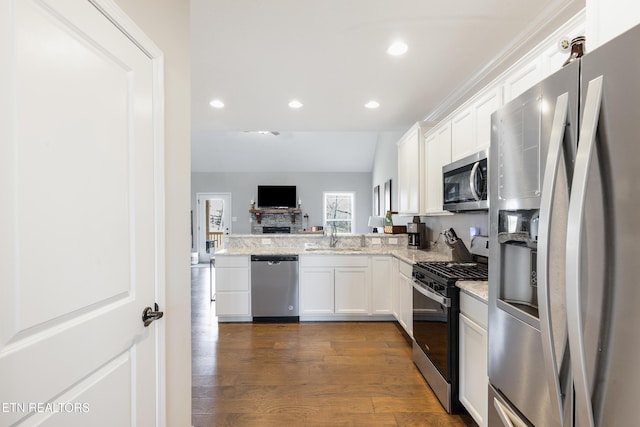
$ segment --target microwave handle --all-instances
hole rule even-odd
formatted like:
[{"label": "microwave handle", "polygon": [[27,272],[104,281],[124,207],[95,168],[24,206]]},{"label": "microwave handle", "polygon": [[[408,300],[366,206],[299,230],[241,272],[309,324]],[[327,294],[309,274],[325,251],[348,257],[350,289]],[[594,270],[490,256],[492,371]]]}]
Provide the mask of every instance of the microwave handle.
[{"label": "microwave handle", "polygon": [[473,196],[476,201],[480,201],[481,200],[481,196],[482,195],[478,194],[478,190],[476,187],[475,181],[475,177],[479,167],[480,167],[480,162],[478,161],[479,162],[475,162],[472,168],[470,173],[469,178],[470,189]]}]

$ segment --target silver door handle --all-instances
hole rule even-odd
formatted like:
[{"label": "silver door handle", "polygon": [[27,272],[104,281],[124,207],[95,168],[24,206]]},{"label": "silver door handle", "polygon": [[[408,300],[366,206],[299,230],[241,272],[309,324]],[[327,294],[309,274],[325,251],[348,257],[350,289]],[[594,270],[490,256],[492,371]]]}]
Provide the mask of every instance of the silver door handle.
[{"label": "silver door handle", "polygon": [[473,166],[471,171],[469,177],[470,190],[475,200],[478,201],[481,199],[481,195],[479,194],[475,184],[475,176],[477,172],[480,165],[480,162],[475,162],[474,166]]},{"label": "silver door handle", "polygon": [[436,293],[428,288],[422,286],[420,282],[414,279],[413,284],[413,288],[419,292],[426,297],[432,300],[437,302],[446,307],[451,307],[451,299],[440,295]]},{"label": "silver door handle", "polygon": [[550,228],[553,215],[553,204],[564,137],[568,110],[568,93],[564,93],[557,98],[544,174],[540,210],[537,276],[538,285],[537,290],[538,295],[539,315],[546,378],[551,400],[553,423],[558,426],[562,425],[564,406],[559,378],[559,371],[556,356],[553,332],[551,322],[549,286],[549,253],[550,245],[549,241],[551,236]]},{"label": "silver door handle", "polygon": [[587,182],[596,141],[596,135],[601,108],[603,77],[601,76],[590,81],[588,86],[572,183],[572,191],[569,208],[567,231],[566,277],[567,321],[572,370],[575,388],[576,419],[586,419],[589,427],[595,427],[589,380],[587,375],[586,352],[584,344],[581,287],[582,278],[581,251],[583,244],[582,230],[584,221],[587,186]]},{"label": "silver door handle", "polygon": [[159,311],[159,307],[157,303],[154,303],[154,309],[150,308],[152,307],[147,307],[143,310],[142,319],[145,327],[147,327],[154,321],[163,317],[164,314],[163,311]]}]

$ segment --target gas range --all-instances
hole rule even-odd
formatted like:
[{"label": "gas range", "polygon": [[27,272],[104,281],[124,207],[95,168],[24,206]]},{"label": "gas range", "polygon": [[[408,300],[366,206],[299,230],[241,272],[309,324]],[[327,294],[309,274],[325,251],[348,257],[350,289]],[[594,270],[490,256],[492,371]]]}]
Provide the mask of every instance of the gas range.
[{"label": "gas range", "polygon": [[458,413],[464,410],[458,398],[459,391],[458,374],[459,366],[458,346],[459,338],[459,299],[460,291],[454,284],[459,280],[488,280],[487,265],[482,263],[432,262],[418,262],[413,266],[413,360],[447,412]]},{"label": "gas range", "polygon": [[488,281],[488,269],[486,264],[471,262],[460,263],[443,261],[445,262],[419,262],[413,265],[413,279],[445,296],[449,296],[449,288],[455,287],[455,283],[459,280]]}]

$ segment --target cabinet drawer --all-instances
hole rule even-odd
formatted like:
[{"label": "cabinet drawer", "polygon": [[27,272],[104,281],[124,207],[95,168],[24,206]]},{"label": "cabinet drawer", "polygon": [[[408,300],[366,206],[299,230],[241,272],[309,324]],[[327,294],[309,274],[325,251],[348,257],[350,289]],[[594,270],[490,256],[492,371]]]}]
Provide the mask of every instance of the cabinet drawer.
[{"label": "cabinet drawer", "polygon": [[402,261],[399,261],[399,272],[403,275],[408,278],[412,278],[413,265]]},{"label": "cabinet drawer", "polygon": [[216,267],[215,272],[215,285],[217,291],[249,291],[249,272],[248,268],[224,268]]},{"label": "cabinet drawer", "polygon": [[486,329],[488,324],[488,308],[487,304],[472,296],[462,291],[460,293],[460,312],[482,327]]},{"label": "cabinet drawer", "polygon": [[251,314],[250,309],[249,292],[218,292],[216,295],[216,314],[219,316],[250,316]]},{"label": "cabinet drawer", "polygon": [[368,267],[369,260],[369,256],[365,255],[301,255],[299,259],[300,267]]},{"label": "cabinet drawer", "polygon": [[249,267],[249,256],[245,255],[240,256],[236,255],[217,255],[215,261],[215,268],[222,267]]}]

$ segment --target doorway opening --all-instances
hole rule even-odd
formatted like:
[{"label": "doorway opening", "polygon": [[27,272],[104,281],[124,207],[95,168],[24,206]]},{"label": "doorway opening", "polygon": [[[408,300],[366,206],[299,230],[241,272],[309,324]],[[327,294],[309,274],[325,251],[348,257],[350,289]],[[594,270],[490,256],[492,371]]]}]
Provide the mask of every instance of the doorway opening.
[{"label": "doorway opening", "polygon": [[197,244],[199,263],[209,263],[216,249],[221,248],[224,244],[225,235],[231,234],[231,193],[197,193]]}]

